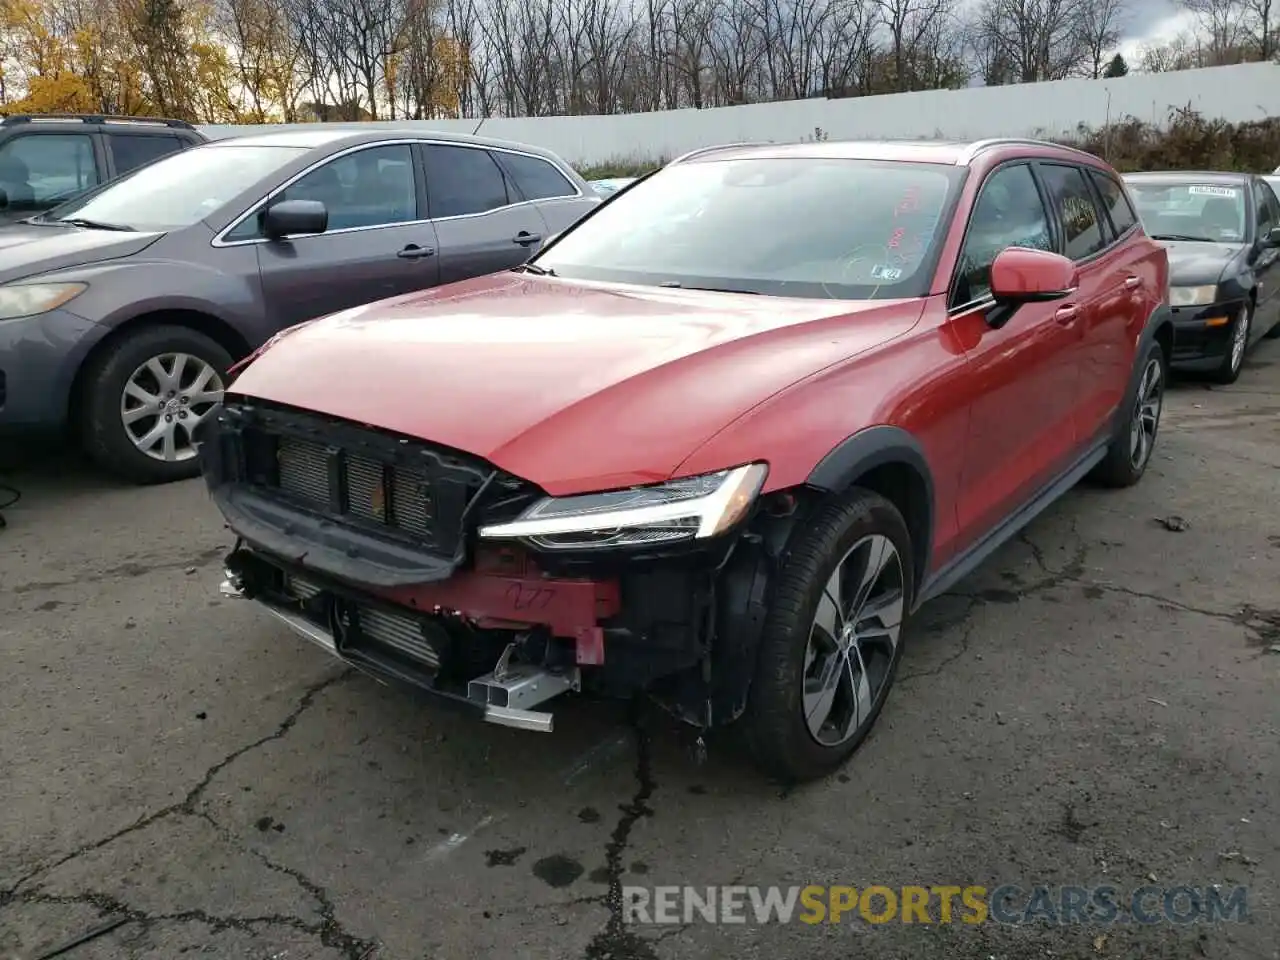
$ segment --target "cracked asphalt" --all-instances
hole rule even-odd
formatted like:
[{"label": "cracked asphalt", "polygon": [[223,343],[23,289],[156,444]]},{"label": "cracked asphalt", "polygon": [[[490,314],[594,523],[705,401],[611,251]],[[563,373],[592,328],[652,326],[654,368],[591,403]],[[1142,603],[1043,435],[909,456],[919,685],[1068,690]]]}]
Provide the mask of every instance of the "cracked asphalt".
[{"label": "cracked asphalt", "polygon": [[[78,936],[95,935],[62,955],[77,960],[195,956],[241,960],[446,960],[482,957],[654,960],[705,957],[1021,960],[1025,958],[1280,958],[1280,343],[1256,351],[1235,387],[1185,383],[1170,392],[1156,460],[1141,486],[1118,493],[1080,486],[952,593],[927,606],[910,628],[902,675],[878,726],[844,774],[792,791],[763,783],[715,741],[703,766],[668,722],[614,704],[576,703],[563,707],[550,737],[483,725],[344,670],[243,603],[218,599],[219,560],[229,541],[198,482],[144,490],[120,487],[61,457],[9,475],[26,492],[0,539],[0,958],[30,960]],[[621,884],[935,884],[1248,886],[1248,923],[1075,926],[846,924],[639,927],[622,923]]]}]

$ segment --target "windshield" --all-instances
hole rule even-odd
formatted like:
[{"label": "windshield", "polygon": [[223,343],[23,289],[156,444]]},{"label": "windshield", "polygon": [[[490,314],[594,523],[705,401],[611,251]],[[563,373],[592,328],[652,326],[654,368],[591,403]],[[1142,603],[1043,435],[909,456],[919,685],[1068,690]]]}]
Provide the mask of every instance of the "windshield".
[{"label": "windshield", "polygon": [[1145,231],[1155,239],[1242,243],[1245,239],[1246,210],[1244,188],[1230,183],[1201,183],[1163,179],[1156,181],[1129,180],[1128,185]]},{"label": "windshield", "polygon": [[682,163],[663,170],[606,204],[535,259],[536,265],[568,278],[811,298],[874,299],[921,296],[927,288],[950,192],[963,176],[963,168],[929,164],[823,158],[754,158]]},{"label": "windshield", "polygon": [[165,157],[51,210],[42,219],[48,222],[83,221],[142,231],[168,231],[189,226],[206,217],[265,176],[294,160],[305,151],[301,148],[272,146],[226,146],[193,148]]}]

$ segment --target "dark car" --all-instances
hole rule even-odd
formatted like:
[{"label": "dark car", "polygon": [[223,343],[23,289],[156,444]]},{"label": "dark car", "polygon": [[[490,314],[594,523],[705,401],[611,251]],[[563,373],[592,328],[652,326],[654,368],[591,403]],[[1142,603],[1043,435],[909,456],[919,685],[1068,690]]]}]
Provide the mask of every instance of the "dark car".
[{"label": "dark car", "polygon": [[1178,368],[1209,373],[1217,381],[1230,384],[1238,378],[1245,354],[1256,341],[1280,330],[1280,200],[1264,178],[1252,174],[1178,171],[1129,174],[1125,178],[1148,235],[1168,244],[1170,265],[1170,297],[1176,332],[1173,363]]},{"label": "dark car", "polygon": [[504,142],[384,129],[376,133],[343,131],[282,132],[213,142],[159,160],[27,222],[0,230],[0,429],[74,426],[89,453],[108,468],[142,482],[168,481],[198,473],[190,432],[216,405],[229,367],[288,325],[366,302],[513,267],[601,201],[567,165],[546,151]]},{"label": "dark car", "polygon": [[959,580],[1088,473],[1115,487],[1136,484],[1152,461],[1171,344],[1166,249],[1143,234],[1115,172],[1094,156],[1047,143],[1000,140],[972,144],[831,142],[700,150],[616,194],[520,269],[371,304],[298,326],[247,361],[202,432],[201,453],[212,498],[236,537],[223,593],[252,599],[324,649],[369,672],[415,685],[495,723],[550,731],[549,698],[577,690],[627,697],[645,691],[698,730],[737,723],[763,768],[788,780],[820,776],[846,761],[876,720],[902,658],[904,618]]},{"label": "dark car", "polygon": [[84,191],[169,154],[202,144],[208,139],[185,120],[99,115],[21,115],[0,118],[0,224],[19,220],[51,208]]}]

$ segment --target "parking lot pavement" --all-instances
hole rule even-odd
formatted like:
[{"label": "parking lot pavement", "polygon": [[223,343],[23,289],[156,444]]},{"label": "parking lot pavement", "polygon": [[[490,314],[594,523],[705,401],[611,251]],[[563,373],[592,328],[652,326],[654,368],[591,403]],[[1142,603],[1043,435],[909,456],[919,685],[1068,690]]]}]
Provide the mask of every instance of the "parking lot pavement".
[{"label": "parking lot pavement", "polygon": [[[762,783],[715,744],[702,767],[665,722],[632,723],[622,709],[594,703],[566,706],[549,737],[478,724],[343,670],[248,607],[216,596],[226,535],[198,483],[134,490],[56,464],[16,478],[27,492],[0,538],[0,956],[29,959],[112,918],[128,921],[63,955],[74,960],[180,957],[371,960],[486,957],[663,960],[700,957],[1039,958],[1280,958],[1280,654],[1280,343],[1266,342],[1233,388],[1184,385],[1171,392],[1156,462],[1140,487],[1118,493],[1080,487],[951,594],[925,607],[910,633],[903,673],[877,728],[844,774],[791,792]],[[985,885],[1248,886],[1249,922],[1065,927],[845,922],[841,924],[635,926],[621,923],[619,885]]]}]

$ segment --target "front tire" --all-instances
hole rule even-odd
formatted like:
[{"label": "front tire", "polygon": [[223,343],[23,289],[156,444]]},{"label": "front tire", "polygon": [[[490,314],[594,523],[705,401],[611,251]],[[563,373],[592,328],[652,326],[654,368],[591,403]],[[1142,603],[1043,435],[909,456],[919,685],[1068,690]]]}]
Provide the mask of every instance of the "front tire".
[{"label": "front tire", "polygon": [[1134,391],[1128,399],[1128,414],[1109,445],[1106,456],[1095,472],[1096,478],[1105,485],[1113,487],[1125,487],[1135,485],[1146,471],[1153,454],[1163,408],[1164,387],[1168,379],[1168,361],[1160,343],[1150,343],[1142,361],[1142,370]]},{"label": "front tire", "polygon": [[1247,303],[1233,323],[1226,353],[1221,366],[1213,372],[1212,378],[1215,382],[1226,385],[1232,384],[1238,379],[1250,341],[1252,321],[1255,307],[1252,303]]},{"label": "front tire", "polygon": [[129,333],[96,359],[87,371],[81,412],[83,444],[87,454],[104,469],[139,484],[164,483],[197,476],[200,469],[192,437],[196,426],[217,408],[232,358],[219,344],[197,331],[177,326],[154,326]]},{"label": "front tire", "polygon": [[812,780],[829,774],[850,758],[872,727],[888,695],[902,655],[902,626],[914,600],[913,550],[907,527],[898,509],[882,495],[856,487],[844,496],[820,509],[797,534],[798,540],[778,577],[742,722],[747,745],[757,765],[767,774],[788,783]]}]

